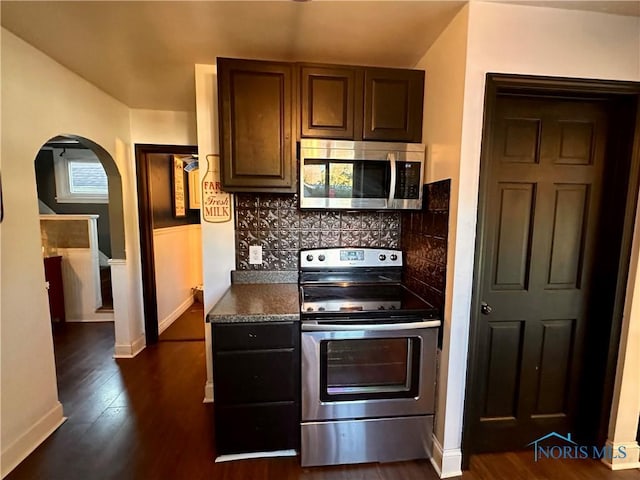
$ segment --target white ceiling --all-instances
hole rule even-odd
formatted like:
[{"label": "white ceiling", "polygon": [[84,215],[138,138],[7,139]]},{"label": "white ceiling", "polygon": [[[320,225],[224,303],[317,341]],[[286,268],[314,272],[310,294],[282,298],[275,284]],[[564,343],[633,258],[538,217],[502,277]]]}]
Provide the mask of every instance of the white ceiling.
[{"label": "white ceiling", "polygon": [[[266,1],[92,1],[42,2],[1,0],[0,5],[2,26],[132,108],[194,111],[194,63],[214,64],[217,56],[294,61],[406,67],[413,67],[466,1],[449,0],[441,1]],[[622,1],[542,1],[525,3],[555,7],[584,9],[640,16],[640,0]]]}]

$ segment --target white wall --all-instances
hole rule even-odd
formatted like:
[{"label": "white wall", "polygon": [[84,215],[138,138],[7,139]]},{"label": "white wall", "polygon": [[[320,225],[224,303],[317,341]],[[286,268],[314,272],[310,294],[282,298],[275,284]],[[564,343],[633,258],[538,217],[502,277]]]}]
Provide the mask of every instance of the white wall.
[{"label": "white wall", "polygon": [[[493,3],[473,2],[469,4],[469,26],[468,31],[461,149],[457,196],[457,208],[449,222],[457,236],[449,241],[449,249],[453,250],[454,262],[448,264],[448,273],[453,276],[453,288],[450,292],[452,302],[449,350],[449,356],[443,357],[441,368],[448,368],[446,389],[447,401],[442,442],[443,456],[457,458],[461,444],[463,404],[458,400],[464,398],[470,306],[472,287],[481,138],[484,103],[485,74],[491,72],[640,81],[640,19],[594,13]],[[442,471],[444,477],[460,473],[453,464]],[[454,397],[457,402],[448,402]]]},{"label": "white wall", "polygon": [[194,112],[163,111],[138,109],[132,109],[130,112],[131,130],[131,138],[132,144],[189,145],[194,145],[197,143],[196,120]]},{"label": "white wall", "polygon": [[[203,220],[201,215],[202,225],[202,231],[204,299],[204,309],[207,313],[215,304],[229,287],[230,283],[230,271],[235,268],[235,237],[233,220],[225,223],[208,223]],[[203,165],[207,154],[219,153],[217,106],[217,82],[216,67],[212,65],[195,65],[196,87],[196,105],[199,154]],[[210,328],[205,328],[205,337],[207,380],[205,387],[205,401],[213,401],[213,385],[211,339]],[[206,168],[200,168],[201,182],[206,172]]]},{"label": "white wall", "polygon": [[[202,263],[200,233],[200,227],[196,225],[154,230],[154,253],[159,331],[162,332],[186,310],[192,302],[191,287],[202,283]],[[176,145],[197,145],[196,121],[195,112],[164,111],[133,109],[130,112],[131,134],[131,155],[135,160],[135,144]],[[132,215],[138,223],[138,209]],[[139,245],[139,230],[136,237]],[[185,250],[187,243],[191,248]]]},{"label": "white wall", "polygon": [[625,308],[623,318],[620,347],[608,434],[608,443],[615,452],[623,445],[627,453],[626,457],[613,459],[609,462],[614,469],[629,468],[640,468],[640,449],[636,440],[640,412],[640,264],[640,209],[636,210],[635,240],[631,255],[632,260],[630,265]]},{"label": "white wall", "polygon": [[457,217],[460,162],[467,41],[468,6],[464,6],[416,66],[426,71],[423,131],[423,141],[427,146],[427,160],[426,183],[451,178],[449,242],[447,265],[446,293],[443,324],[443,343],[439,364],[434,443],[433,462],[438,471],[447,471],[459,463],[460,451],[447,451],[447,457],[443,456],[443,448],[445,415],[450,406],[454,405],[455,412],[464,399],[458,393],[447,389],[447,381],[451,360],[450,346],[453,338],[456,344],[469,333],[454,330],[460,326],[451,324],[453,306],[452,297],[454,276],[456,232],[455,221]]},{"label": "white wall", "polygon": [[[8,472],[62,421],[62,408],[58,401],[49,312],[40,243],[40,234],[34,163],[38,150],[51,137],[61,134],[73,134],[87,138],[101,145],[114,158],[122,178],[127,260],[124,265],[122,281],[124,290],[130,297],[136,281],[129,268],[130,262],[136,262],[136,245],[131,242],[132,228],[137,231],[137,225],[132,225],[128,213],[135,209],[135,178],[131,174],[128,151],[121,147],[129,143],[129,113],[127,108],[2,28],[1,114],[2,118],[1,144],[3,195],[5,217],[2,224],[1,263],[2,289],[0,299],[2,314],[1,337],[1,416],[2,474]],[[141,326],[142,318],[128,311],[127,333],[136,334],[135,325]],[[136,304],[137,298],[127,298],[127,304]]]},{"label": "white wall", "polygon": [[153,232],[158,324],[160,333],[170,326],[176,319],[190,307],[193,301],[192,287],[202,284],[202,251],[201,228],[199,224],[156,229]]}]

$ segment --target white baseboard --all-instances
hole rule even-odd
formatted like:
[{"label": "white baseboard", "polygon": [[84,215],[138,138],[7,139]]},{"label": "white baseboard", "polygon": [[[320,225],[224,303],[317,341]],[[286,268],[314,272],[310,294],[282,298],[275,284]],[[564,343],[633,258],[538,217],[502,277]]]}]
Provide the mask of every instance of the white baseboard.
[{"label": "white baseboard", "polygon": [[434,433],[432,435],[432,452],[431,456],[430,461],[435,470],[437,475],[441,478],[441,470],[443,454],[442,447],[439,442]]},{"label": "white baseboard", "polygon": [[620,447],[624,447],[625,454],[625,458],[610,458],[612,459],[603,458],[602,461],[604,463],[612,470],[636,469],[640,468],[640,447],[638,443],[634,441],[630,442],[618,442],[618,443],[607,441],[606,446],[611,448],[611,451],[618,452]]},{"label": "white baseboard", "polygon": [[461,468],[462,464],[462,454],[461,449],[452,449],[444,450],[434,433],[432,437],[433,443],[432,455],[430,460],[437,474],[441,478],[447,478],[461,476],[462,472]]},{"label": "white baseboard", "polygon": [[213,383],[208,381],[205,385],[204,392],[204,398],[203,403],[212,403],[214,402],[214,398]]},{"label": "white baseboard", "polygon": [[63,415],[63,408],[61,402],[56,402],[56,405],[16,440],[2,451],[0,460],[2,479],[6,476],[30,454],[60,426],[67,419]]},{"label": "white baseboard", "polygon": [[112,311],[107,313],[96,313],[94,318],[66,318],[65,321],[69,323],[81,323],[104,322],[114,322],[114,315]]},{"label": "white baseboard", "polygon": [[172,312],[165,318],[159,321],[158,328],[158,333],[160,334],[163,332],[176,320],[193,305],[194,299],[192,295],[191,295],[181,304]]},{"label": "white baseboard", "polygon": [[132,358],[142,351],[146,346],[146,339],[144,333],[133,342],[133,343],[129,345],[125,344],[116,344],[114,348],[114,353],[113,358]]}]

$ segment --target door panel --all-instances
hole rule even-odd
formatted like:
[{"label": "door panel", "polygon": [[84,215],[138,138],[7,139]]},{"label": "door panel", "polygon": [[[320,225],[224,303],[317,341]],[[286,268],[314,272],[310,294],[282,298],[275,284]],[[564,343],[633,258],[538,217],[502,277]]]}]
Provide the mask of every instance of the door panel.
[{"label": "door panel", "polygon": [[519,376],[519,367],[521,359],[521,343],[524,326],[522,321],[506,321],[502,322],[488,322],[487,336],[489,345],[501,345],[505,348],[489,348],[489,357],[486,378],[487,389],[482,417],[483,422],[493,419],[515,419],[517,412],[517,399]]},{"label": "door panel", "polygon": [[594,136],[595,130],[595,126],[593,122],[577,122],[559,121],[560,133],[559,151],[556,160],[556,164],[564,164],[587,165],[592,161],[591,148],[595,140]]},{"label": "door panel", "polygon": [[523,290],[527,288],[529,262],[530,230],[532,222],[535,185],[527,184],[502,183],[498,185],[500,199],[496,252],[495,279],[493,285],[494,290]]},{"label": "door panel", "polygon": [[487,163],[487,200],[482,241],[479,299],[493,308],[477,316],[478,341],[477,346],[478,372],[474,389],[482,406],[473,420],[474,452],[520,449],[539,436],[550,431],[572,432],[577,422],[586,326],[598,220],[607,126],[607,107],[595,101],[539,99],[497,95]]},{"label": "door panel", "polygon": [[503,145],[503,149],[500,162],[525,163],[536,163],[538,160],[538,151],[540,128],[540,120],[536,119],[506,119]]},{"label": "door panel", "polygon": [[549,262],[549,276],[546,288],[579,288],[580,273],[582,264],[582,242],[585,231],[585,212],[588,202],[589,186],[580,184],[570,185],[556,185],[555,198],[555,205],[552,244]]},{"label": "door panel", "polygon": [[536,397],[536,404],[532,415],[567,415],[567,398],[572,345],[575,320],[549,320],[542,322],[542,338],[539,362],[539,379]]}]

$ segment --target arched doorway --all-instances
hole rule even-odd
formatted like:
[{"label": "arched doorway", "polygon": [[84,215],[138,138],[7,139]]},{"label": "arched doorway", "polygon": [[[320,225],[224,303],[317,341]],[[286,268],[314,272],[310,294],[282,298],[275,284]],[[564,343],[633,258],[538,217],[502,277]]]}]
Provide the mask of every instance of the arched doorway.
[{"label": "arched doorway", "polygon": [[45,259],[45,267],[51,266],[53,257],[66,257],[60,277],[64,279],[62,292],[66,309],[54,312],[54,306],[61,303],[54,298],[58,293],[50,288],[49,295],[52,320],[69,320],[79,322],[114,321],[119,298],[112,297],[110,270],[112,262],[124,261],[124,231],[121,178],[114,160],[104,148],[89,139],[75,135],[64,134],[53,137],[43,144],[35,161],[36,181],[41,212],[55,215],[41,215],[41,228],[43,255]]}]

